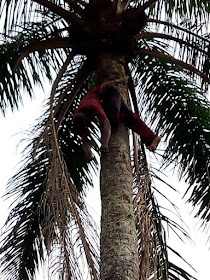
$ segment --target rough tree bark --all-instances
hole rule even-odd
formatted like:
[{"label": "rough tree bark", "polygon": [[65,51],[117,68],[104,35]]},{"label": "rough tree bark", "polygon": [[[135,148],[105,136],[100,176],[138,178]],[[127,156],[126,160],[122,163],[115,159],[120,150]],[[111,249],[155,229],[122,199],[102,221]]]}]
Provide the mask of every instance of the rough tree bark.
[{"label": "rough tree bark", "polygon": [[[113,130],[109,145],[109,152],[101,157],[101,172],[100,176],[102,208],[101,225],[101,280],[139,280],[139,261],[137,253],[137,241],[135,224],[132,201],[132,188],[133,176],[131,166],[129,148],[128,130],[125,126],[121,125],[117,130]],[[127,79],[124,69],[124,61],[123,57],[102,53],[99,59],[98,71],[100,82],[112,81],[112,83],[118,87],[125,100],[128,98]]]}]

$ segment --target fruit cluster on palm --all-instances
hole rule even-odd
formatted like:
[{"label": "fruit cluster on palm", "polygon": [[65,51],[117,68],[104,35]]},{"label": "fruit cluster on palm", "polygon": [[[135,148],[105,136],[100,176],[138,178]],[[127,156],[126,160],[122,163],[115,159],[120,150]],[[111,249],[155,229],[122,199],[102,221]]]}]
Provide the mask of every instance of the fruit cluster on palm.
[{"label": "fruit cluster on palm", "polygon": [[[1,20],[4,24],[0,48],[0,86],[1,110],[5,115],[7,107],[18,107],[23,89],[31,95],[36,84],[43,85],[46,78],[53,82],[47,111],[33,132],[33,138],[28,148],[28,155],[21,170],[9,182],[7,195],[15,195],[18,200],[6,221],[1,250],[2,255],[1,262],[5,279],[33,279],[39,259],[44,260],[46,253],[52,256],[53,266],[62,279],[83,279],[80,254],[85,257],[90,279],[145,279],[176,279],[180,276],[184,279],[193,279],[190,275],[169,261],[167,255],[167,247],[162,232],[161,220],[167,220],[158,207],[151,189],[152,185],[151,176],[158,178],[157,174],[150,173],[147,166],[146,153],[139,139],[133,133],[130,142],[127,129],[122,125],[112,131],[109,153],[101,156],[101,167],[100,182],[102,207],[101,230],[101,245],[99,250],[96,226],[87,211],[84,201],[86,187],[92,186],[92,171],[98,168],[97,156],[92,162],[88,163],[79,138],[74,132],[72,126],[73,114],[81,99],[96,83],[109,82],[117,86],[126,101],[130,102],[136,113],[145,114],[157,133],[164,135],[164,139],[167,143],[162,157],[164,166],[172,163],[178,166],[181,176],[185,177],[191,192],[189,201],[198,208],[198,215],[206,225],[210,214],[209,168],[210,164],[210,130],[209,103],[205,94],[209,80],[210,39],[207,33],[210,5],[208,1],[181,1],[150,0],[146,1],[112,0],[53,0],[2,0],[0,6]],[[89,128],[94,151],[99,154],[99,133],[97,119]]]}]

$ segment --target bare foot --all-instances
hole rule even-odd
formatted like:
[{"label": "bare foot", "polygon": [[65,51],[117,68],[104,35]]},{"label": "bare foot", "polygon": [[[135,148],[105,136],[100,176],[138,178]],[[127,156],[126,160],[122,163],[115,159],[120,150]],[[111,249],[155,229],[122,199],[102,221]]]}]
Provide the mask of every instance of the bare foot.
[{"label": "bare foot", "polygon": [[158,135],[152,142],[150,146],[148,147],[150,151],[154,152],[158,145],[161,139],[160,135],[159,137]]},{"label": "bare foot", "polygon": [[100,149],[101,152],[103,153],[107,153],[109,150],[108,145],[102,145]]},{"label": "bare foot", "polygon": [[83,141],[83,148],[88,159],[91,160],[93,159],[93,155],[91,151],[91,144],[89,140],[85,140],[87,141]]}]

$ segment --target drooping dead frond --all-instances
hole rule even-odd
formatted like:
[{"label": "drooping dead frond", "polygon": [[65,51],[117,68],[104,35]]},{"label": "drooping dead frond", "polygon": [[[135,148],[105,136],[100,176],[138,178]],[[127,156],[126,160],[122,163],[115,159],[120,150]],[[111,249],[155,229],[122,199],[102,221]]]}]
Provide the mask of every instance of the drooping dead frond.
[{"label": "drooping dead frond", "polygon": [[[167,245],[166,241],[165,232],[163,225],[163,221],[167,223],[170,228],[181,238],[180,233],[189,238],[187,232],[179,224],[168,218],[163,214],[161,212],[152,190],[152,183],[151,179],[152,173],[150,175],[147,163],[145,151],[143,146],[139,141],[134,148],[133,159],[134,175],[135,173],[134,182],[134,190],[133,188],[134,195],[133,199],[135,219],[136,219],[136,225],[138,241],[138,248],[140,264],[140,272],[141,270],[140,280],[157,279],[155,280],[166,279],[174,279],[174,273],[187,280],[195,278],[183,269],[175,264],[170,262],[168,256],[168,249],[184,261],[180,254],[175,250]],[[137,160],[138,164],[135,164]]]},{"label": "drooping dead frond", "polygon": [[[133,154],[134,182],[134,190],[133,188],[134,196],[133,200],[138,242],[138,248],[140,263],[140,280],[145,280],[149,279],[151,275],[155,276],[154,279],[159,279],[159,277],[163,277],[163,279],[167,279],[168,268],[167,263],[167,254],[165,245],[162,241],[162,227],[161,222],[158,217],[155,217],[154,212],[156,205],[155,206],[153,195],[151,189],[151,180],[147,163],[145,151],[143,144],[142,145],[134,132],[133,135]],[[135,98],[135,89],[132,83],[129,88],[132,100],[133,101],[137,102]],[[139,113],[138,107],[134,102],[134,106],[136,113]],[[130,79],[133,81],[130,74]],[[130,71],[128,67],[127,71]]]},{"label": "drooping dead frond", "polygon": [[[34,145],[34,149],[33,154],[35,156],[37,148],[38,148],[41,141],[44,136],[47,132],[48,128],[48,126],[53,119],[54,122],[54,118],[56,118],[56,122],[55,126],[57,131],[70,106],[81,86],[85,78],[88,74],[87,70],[88,66],[88,62],[85,63],[75,76],[74,78],[61,93],[55,102],[54,97],[55,99],[55,92],[59,82],[63,73],[66,69],[69,63],[75,54],[73,52],[67,59],[60,71],[53,85],[51,93],[50,108],[50,115],[45,122],[45,124],[43,130]],[[71,92],[71,94],[68,93]]]},{"label": "drooping dead frond", "polygon": [[[98,257],[98,252],[88,240],[88,232],[84,231],[86,226],[90,232],[90,227],[94,228],[89,218],[85,219],[82,213],[88,214],[82,198],[71,177],[60,147],[59,142],[58,129],[71,104],[68,96],[64,102],[62,93],[61,97],[63,104],[57,102],[57,110],[54,110],[54,100],[57,86],[63,74],[72,58],[73,54],[69,56],[58,74],[53,86],[50,98],[50,109],[49,124],[42,135],[42,139],[47,151],[47,155],[49,159],[49,166],[47,171],[46,184],[46,191],[44,192],[42,200],[43,210],[47,214],[43,226],[43,234],[46,228],[45,240],[48,251],[52,248],[52,240],[56,238],[56,242],[62,248],[60,258],[63,258],[62,265],[62,279],[68,278],[69,279],[81,279],[82,275],[78,264],[79,255],[81,254],[80,250],[74,248],[77,246],[82,246],[86,259],[92,279],[99,280],[99,275],[98,266],[99,262]],[[84,67],[83,71],[79,71],[79,78],[77,74],[75,77],[79,79],[74,79],[71,85],[65,90],[65,94],[71,89],[71,94],[70,98],[72,101],[81,86],[85,77],[86,67]],[[62,107],[64,103],[65,110],[60,110],[61,118],[58,112],[58,107]],[[72,235],[73,228],[77,232]],[[87,224],[84,223],[88,220]]]},{"label": "drooping dead frond", "polygon": [[[52,250],[54,244],[58,244],[62,247],[60,258],[62,266],[62,279],[66,279],[65,276],[69,279],[82,279],[79,264],[78,266],[80,254],[85,254],[90,274],[94,280],[99,280],[99,273],[98,268],[99,262],[96,242],[94,249],[93,241],[89,241],[88,236],[93,230],[96,234],[95,226],[90,220],[81,195],[75,186],[69,173],[58,142],[58,137],[55,126],[55,124],[52,120],[48,136],[44,138],[44,142],[47,148],[50,165],[47,171],[46,188],[42,198],[42,210],[45,214],[46,218],[43,223],[43,233],[48,252]],[[83,248],[81,252],[76,246]]]},{"label": "drooping dead frond", "polygon": [[[146,161],[145,154],[143,146],[140,146],[142,150],[138,149],[138,155],[137,155],[139,164],[138,165],[140,168],[136,174],[140,174],[134,178],[134,201],[133,199],[135,215],[137,232],[138,240],[138,249],[140,261],[140,272],[141,270],[140,280],[146,280],[155,275],[154,279],[168,279],[168,264],[166,248],[164,243],[162,239],[163,238],[162,233],[163,229],[161,223],[157,215],[155,218],[154,207],[154,200],[153,195],[151,189],[151,181]],[[138,143],[139,148],[141,143]]]},{"label": "drooping dead frond", "polygon": [[[22,169],[11,181],[11,193],[21,196],[24,192],[23,197],[11,213],[5,226],[10,233],[3,241],[0,253],[5,254],[1,261],[6,280],[18,270],[20,272],[15,279],[28,279],[33,276],[38,260],[35,242],[41,248],[40,257],[44,259],[43,253],[45,246],[52,262],[50,271],[57,272],[61,279],[84,279],[85,275],[81,272],[85,263],[85,274],[89,274],[92,279],[98,279],[99,261],[98,237],[97,228],[90,216],[84,204],[84,192],[85,186],[92,186],[92,178],[89,170],[96,167],[96,161],[88,164],[79,138],[74,135],[72,128],[73,113],[79,101],[87,92],[90,84],[96,82],[90,75],[84,85],[83,82],[88,73],[86,66],[81,67],[80,63],[85,62],[83,58],[78,57],[71,61],[65,74],[63,72],[74,54],[69,54],[54,83],[51,96],[51,109],[47,111],[48,118],[38,124],[30,135],[41,135],[34,139],[29,147],[30,152]],[[35,259],[34,263],[29,262],[26,267],[25,260],[30,258]],[[36,152],[32,157],[31,149],[35,147]],[[25,196],[31,207],[27,208]],[[93,144],[97,150],[96,144],[93,140]],[[13,251],[13,246],[18,249]],[[13,222],[16,226],[12,227]]]},{"label": "drooping dead frond", "polygon": [[[81,87],[86,76],[88,75],[87,68],[88,63],[85,63],[72,80],[70,84],[55,98],[56,93],[58,91],[58,84],[61,82],[63,74],[73,57],[73,52],[67,59],[57,76],[52,88],[50,99],[50,115],[46,122],[43,130],[35,143],[34,157],[36,156],[35,152],[39,150],[40,145],[45,147],[46,158],[48,158],[48,166],[46,170],[45,191],[42,196],[40,209],[41,212],[45,213],[45,218],[42,222],[42,233],[44,237],[45,244],[49,254],[59,246],[60,250],[59,262],[55,259],[52,265],[55,267],[54,272],[62,271],[61,275],[61,279],[82,279],[80,263],[80,255],[85,256],[88,269],[92,279],[99,280],[98,263],[98,254],[96,228],[91,219],[84,204],[83,198],[75,181],[75,173],[73,177],[69,172],[69,160],[67,163],[63,155],[62,146],[64,134],[58,134],[62,122],[64,117],[68,119],[66,115],[73,100]],[[96,235],[95,240],[88,240],[90,235]],[[81,161],[78,173],[81,171]],[[70,159],[74,165],[74,159]],[[67,154],[71,154],[71,149]],[[71,143],[73,140],[67,141]]]}]

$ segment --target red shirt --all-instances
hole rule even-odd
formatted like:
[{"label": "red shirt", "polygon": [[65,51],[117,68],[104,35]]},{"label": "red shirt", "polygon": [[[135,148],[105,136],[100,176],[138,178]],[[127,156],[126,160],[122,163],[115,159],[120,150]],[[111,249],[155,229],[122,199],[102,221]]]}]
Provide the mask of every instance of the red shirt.
[{"label": "red shirt", "polygon": [[103,122],[107,117],[102,106],[102,101],[106,85],[104,84],[100,85],[97,85],[82,99],[80,104],[78,108],[75,110],[75,114],[77,114],[79,112],[84,112],[86,113],[91,117],[97,116],[99,120]]}]

